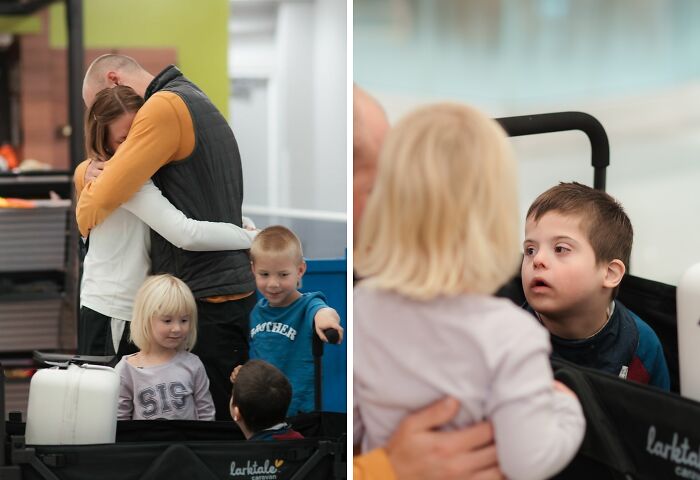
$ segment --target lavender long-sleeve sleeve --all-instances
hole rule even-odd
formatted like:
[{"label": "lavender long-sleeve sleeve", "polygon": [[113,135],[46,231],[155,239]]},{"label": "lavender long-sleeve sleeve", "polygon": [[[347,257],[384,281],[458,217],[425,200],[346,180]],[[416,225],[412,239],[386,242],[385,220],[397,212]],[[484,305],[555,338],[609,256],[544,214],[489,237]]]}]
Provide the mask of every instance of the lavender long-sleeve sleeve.
[{"label": "lavender long-sleeve sleeve", "polygon": [[404,415],[448,395],[460,399],[462,407],[454,422],[447,428],[459,428],[487,418],[493,422],[500,465],[507,477],[514,479],[531,479],[546,478],[557,473],[573,458],[583,438],[585,423],[580,404],[576,398],[553,389],[553,377],[549,361],[550,346],[548,333],[535,319],[506,300],[474,295],[437,299],[430,302],[417,302],[396,294],[376,291],[361,286],[355,289],[354,310],[355,341],[354,360],[354,408],[363,451],[383,446]]}]

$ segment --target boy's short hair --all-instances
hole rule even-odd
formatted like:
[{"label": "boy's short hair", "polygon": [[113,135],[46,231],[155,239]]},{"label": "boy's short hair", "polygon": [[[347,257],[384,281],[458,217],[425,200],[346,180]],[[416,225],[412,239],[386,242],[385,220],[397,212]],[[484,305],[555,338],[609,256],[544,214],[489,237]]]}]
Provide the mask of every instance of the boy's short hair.
[{"label": "boy's short hair", "polygon": [[275,425],[284,421],[292,396],[292,388],[288,378],[277,368],[268,362],[257,360],[250,360],[242,366],[237,375],[232,388],[232,404],[238,408],[245,423],[250,430],[255,433]]},{"label": "boy's short hair", "polygon": [[476,109],[463,105],[446,103],[423,107],[404,118],[389,132],[380,155],[377,178],[363,215],[355,257],[355,270],[372,287],[393,291],[418,300],[429,300],[442,295],[457,295],[467,293],[492,294],[515,274],[520,259],[517,169],[508,137],[498,123]]},{"label": "boy's short hair", "polygon": [[190,320],[190,327],[187,339],[181,346],[182,349],[191,350],[197,341],[197,309],[194,297],[188,286],[181,280],[169,274],[163,274],[148,277],[139,289],[135,297],[132,320],[130,326],[130,340],[141,350],[148,350],[153,337],[151,322],[156,317],[171,315],[187,315]]},{"label": "boy's short hair", "polygon": [[250,254],[251,260],[254,264],[255,259],[263,255],[271,255],[288,254],[294,258],[298,264],[303,263],[303,254],[301,242],[297,236],[289,229],[280,225],[274,225],[266,228],[259,232],[251,244]]},{"label": "boy's short hair", "polygon": [[628,270],[633,240],[633,230],[631,222],[620,203],[607,193],[575,182],[563,183],[549,189],[537,197],[528,210],[526,218],[538,221],[548,212],[557,212],[564,215],[578,215],[581,219],[581,229],[585,232],[595,254],[596,262],[599,264],[617,259],[621,260]]}]

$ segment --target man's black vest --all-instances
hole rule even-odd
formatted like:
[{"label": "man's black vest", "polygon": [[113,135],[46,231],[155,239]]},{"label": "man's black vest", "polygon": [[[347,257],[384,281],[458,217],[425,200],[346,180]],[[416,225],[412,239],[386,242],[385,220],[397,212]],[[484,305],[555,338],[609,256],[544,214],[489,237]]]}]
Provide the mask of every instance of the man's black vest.
[{"label": "man's black vest", "polygon": [[[232,223],[241,226],[241,206],[243,198],[242,168],[238,146],[230,126],[217,109],[200,89],[184,77],[178,69],[171,65],[158,74],[146,89],[145,100],[160,90],[176,93],[188,107],[192,120],[195,137],[195,145],[191,155],[182,160],[171,162],[159,169],[152,179],[170,202],[188,217],[192,219]],[[171,273],[186,282],[196,298],[244,293],[255,289],[248,251],[190,252],[176,247],[151,229],[151,256],[153,273]]]}]

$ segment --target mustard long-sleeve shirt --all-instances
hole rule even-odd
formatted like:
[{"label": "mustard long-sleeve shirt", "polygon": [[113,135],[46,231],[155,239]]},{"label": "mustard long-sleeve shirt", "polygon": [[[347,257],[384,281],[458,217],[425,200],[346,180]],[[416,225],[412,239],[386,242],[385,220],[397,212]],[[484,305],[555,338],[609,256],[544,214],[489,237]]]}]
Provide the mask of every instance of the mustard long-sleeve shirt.
[{"label": "mustard long-sleeve shirt", "polygon": [[353,457],[353,480],[397,480],[385,450],[383,449],[376,449],[364,454]]},{"label": "mustard long-sleeve shirt", "polygon": [[76,202],[79,201],[80,196],[83,189],[85,185],[84,178],[87,168],[91,160],[90,159],[86,159],[75,168],[73,179],[76,198]]}]

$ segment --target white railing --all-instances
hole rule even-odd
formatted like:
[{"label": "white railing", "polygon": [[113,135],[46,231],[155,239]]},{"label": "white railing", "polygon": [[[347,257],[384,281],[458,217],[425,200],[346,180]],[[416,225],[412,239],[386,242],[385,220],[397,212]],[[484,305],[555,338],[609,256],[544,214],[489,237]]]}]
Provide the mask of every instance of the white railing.
[{"label": "white railing", "polygon": [[319,220],[335,222],[347,222],[347,214],[343,212],[338,212],[315,210],[311,210],[284,208],[253,205],[244,205],[242,209],[242,213],[247,216],[252,215],[261,215],[304,219]]}]

